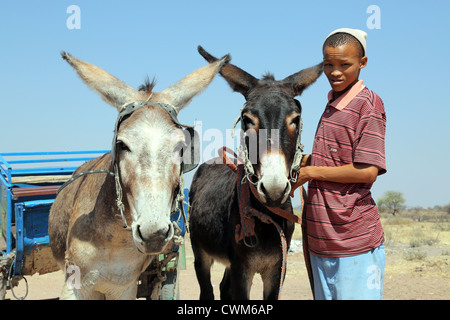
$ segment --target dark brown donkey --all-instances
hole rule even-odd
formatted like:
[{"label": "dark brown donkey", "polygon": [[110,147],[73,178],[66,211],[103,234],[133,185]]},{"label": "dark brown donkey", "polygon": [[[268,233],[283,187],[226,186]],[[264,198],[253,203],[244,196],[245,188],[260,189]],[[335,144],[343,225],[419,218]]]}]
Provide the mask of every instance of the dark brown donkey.
[{"label": "dark brown donkey", "polygon": [[[190,236],[195,259],[196,274],[201,290],[200,299],[214,299],[210,276],[210,268],[214,260],[224,263],[226,267],[223,279],[220,285],[221,299],[248,299],[254,273],[260,273],[264,284],[264,299],[277,299],[281,288],[283,259],[280,243],[280,234],[284,233],[288,249],[294,228],[294,223],[273,213],[268,207],[280,208],[289,214],[293,213],[290,197],[291,183],[296,178],[291,175],[298,167],[302,147],[300,142],[301,124],[301,104],[293,98],[299,95],[322,74],[322,64],[298,72],[278,82],[269,73],[260,80],[231,64],[223,66],[220,72],[234,91],[241,93],[247,99],[240,117],[242,126],[241,137],[245,165],[238,166],[241,175],[237,180],[237,175],[219,160],[212,164],[202,164],[194,176],[190,192]],[[250,201],[252,210],[263,214],[265,222],[253,216],[242,220],[239,208],[243,189],[252,190],[244,201]],[[209,62],[218,60],[199,46],[199,53]],[[255,231],[248,233],[249,228]],[[268,220],[275,222],[267,224]]]}]

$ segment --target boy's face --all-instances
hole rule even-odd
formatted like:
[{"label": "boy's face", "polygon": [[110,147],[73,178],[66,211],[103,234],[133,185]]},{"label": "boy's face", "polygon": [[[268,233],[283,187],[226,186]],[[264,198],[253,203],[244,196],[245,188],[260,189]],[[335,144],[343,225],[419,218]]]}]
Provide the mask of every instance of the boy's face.
[{"label": "boy's face", "polygon": [[348,44],[336,47],[326,46],[323,51],[324,59],[323,57],[324,71],[334,92],[343,92],[357,81],[359,77],[360,70],[366,66],[367,62],[367,57],[360,57],[358,48],[352,44]]}]

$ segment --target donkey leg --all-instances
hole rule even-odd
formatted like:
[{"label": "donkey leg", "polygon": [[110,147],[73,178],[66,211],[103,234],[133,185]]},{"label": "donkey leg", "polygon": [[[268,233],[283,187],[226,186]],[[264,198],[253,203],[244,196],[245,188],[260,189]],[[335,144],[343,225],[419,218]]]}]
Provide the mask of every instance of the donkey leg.
[{"label": "donkey leg", "polygon": [[207,253],[200,249],[192,245],[195,260],[194,261],[194,265],[198,282],[200,287],[200,300],[214,300],[214,296],[213,289],[211,282],[211,278],[210,271],[213,260]]},{"label": "donkey leg", "polygon": [[261,275],[263,282],[263,296],[264,300],[277,300],[279,295],[279,288],[281,276],[281,264],[277,263],[274,268],[272,268],[268,270],[262,274]]},{"label": "donkey leg", "polygon": [[233,263],[235,264],[231,264],[231,275],[230,273],[231,281],[231,288],[232,296],[233,300],[249,300],[250,296],[250,290],[254,274],[254,272],[249,272],[242,264],[238,263]]},{"label": "donkey leg", "polygon": [[226,268],[224,272],[223,278],[220,284],[220,299],[223,300],[230,300],[232,299],[231,286],[231,272],[230,268]]}]

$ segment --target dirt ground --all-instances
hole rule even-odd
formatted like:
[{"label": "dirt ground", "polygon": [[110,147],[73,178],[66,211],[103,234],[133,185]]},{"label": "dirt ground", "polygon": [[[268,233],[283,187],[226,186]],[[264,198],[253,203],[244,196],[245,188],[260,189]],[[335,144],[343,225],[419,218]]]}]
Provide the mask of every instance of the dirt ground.
[{"label": "dirt ground", "polygon": [[[445,228],[437,227],[431,223],[421,222],[423,223],[388,224],[384,226],[386,237],[385,245],[386,251],[386,264],[384,288],[384,300],[450,300],[450,231],[447,224]],[[291,248],[294,252],[288,254],[287,274],[282,293],[282,300],[312,300],[303,256],[299,234],[296,230]],[[59,297],[63,282],[63,272],[55,272],[50,274],[28,276],[28,294],[26,299],[50,299]],[[196,278],[193,263],[193,257],[188,236],[186,242],[186,270],[181,270],[179,275],[180,295],[181,300],[196,300],[199,296],[199,288]],[[223,273],[223,267],[218,263],[213,266],[212,277],[216,299],[219,297],[219,286]],[[262,300],[262,282],[258,274],[254,279],[251,294],[251,299]],[[25,281],[21,280],[20,285],[13,290],[19,298],[25,294]],[[422,240],[412,244],[411,237],[417,237]],[[14,299],[9,289],[5,298]],[[425,239],[435,239],[426,244]]]}]

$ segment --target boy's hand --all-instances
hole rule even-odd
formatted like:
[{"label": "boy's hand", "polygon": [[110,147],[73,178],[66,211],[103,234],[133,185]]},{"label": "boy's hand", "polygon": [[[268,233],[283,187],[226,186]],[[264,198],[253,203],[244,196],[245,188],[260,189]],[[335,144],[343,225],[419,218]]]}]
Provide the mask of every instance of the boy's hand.
[{"label": "boy's hand", "polygon": [[309,166],[310,166],[311,162],[311,156],[310,154],[306,154],[304,155],[303,155],[300,166],[299,175],[298,175],[296,183],[293,185],[292,184],[292,189],[291,194],[299,187],[311,179],[307,178],[306,178],[304,174],[302,174],[302,168]]},{"label": "boy's hand", "polygon": [[295,184],[295,188],[300,187],[298,186],[302,185],[312,179],[310,177],[306,175],[306,165],[303,170],[302,167],[299,171],[299,174],[297,178],[297,182]]}]

